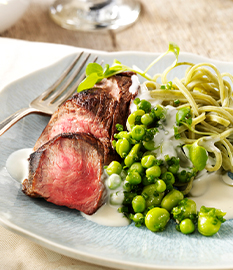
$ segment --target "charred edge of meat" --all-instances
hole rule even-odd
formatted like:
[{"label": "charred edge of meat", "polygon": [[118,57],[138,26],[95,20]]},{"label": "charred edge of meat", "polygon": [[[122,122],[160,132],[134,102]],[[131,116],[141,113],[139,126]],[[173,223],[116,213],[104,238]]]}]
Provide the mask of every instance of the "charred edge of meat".
[{"label": "charred edge of meat", "polygon": [[[65,139],[74,141],[72,148],[78,145],[82,148],[86,147],[86,151],[95,152],[93,163],[98,171],[103,172],[103,164],[107,165],[113,160],[117,160],[119,157],[113,148],[111,141],[116,131],[116,123],[122,124],[125,128],[127,118],[130,112],[129,107],[131,101],[135,96],[130,93],[129,89],[132,84],[131,76],[135,73],[129,72],[125,72],[104,80],[97,84],[94,88],[75,94],[62,105],[59,108],[52,116],[48,124],[43,131],[34,148],[35,152],[29,157],[29,178],[24,180],[23,185],[23,192],[32,197],[41,197],[57,205],[64,205],[70,208],[74,208],[88,214],[94,213],[103,203],[105,196],[103,196],[105,189],[100,174],[94,184],[87,181],[88,188],[92,189],[96,183],[101,185],[96,187],[97,191],[89,202],[90,206],[84,203],[75,206],[81,198],[77,197],[73,204],[69,202],[67,203],[59,202],[44,189],[44,184],[46,187],[47,175],[51,176],[49,170],[49,166],[43,163],[50,162],[53,158],[50,153],[50,148],[55,149],[54,154],[59,153],[59,149],[54,148],[55,144],[60,142]],[[87,176],[85,175],[80,185],[82,186]],[[81,174],[86,172],[81,170],[75,170]],[[62,194],[62,187],[60,184],[60,194]],[[53,181],[50,186],[53,188]],[[60,181],[64,181],[64,176]],[[68,187],[64,186],[64,190]]]},{"label": "charred edge of meat", "polygon": [[[30,155],[29,160],[29,178],[24,180],[22,189],[25,194],[31,197],[41,197],[50,202],[60,205],[79,210],[87,214],[92,214],[104,203],[105,197],[105,187],[103,181],[104,148],[102,143],[97,139],[91,135],[80,133],[72,134],[68,133],[57,136],[38,149],[38,150]],[[65,186],[62,195],[58,196],[59,198],[54,197],[57,191],[53,195],[52,193],[54,189],[50,192],[50,184],[54,184],[54,179],[50,179],[50,170],[54,169],[52,165],[57,163],[52,161],[55,158],[59,151],[63,152],[67,150],[66,145],[67,141],[69,146],[74,148],[74,151],[77,156],[81,155],[82,162],[86,164],[86,168],[84,164],[84,171],[75,174],[81,177],[77,181],[77,185],[73,186],[69,186],[67,195]],[[91,199],[88,201],[89,197],[87,195],[87,201],[80,201],[75,197],[75,201],[69,200],[63,202],[63,197],[69,196],[70,191],[72,195],[72,189],[75,190],[75,194],[79,192],[79,186],[80,188],[80,194],[86,188]],[[69,175],[74,172],[72,165],[70,168],[71,172],[65,172],[65,175]],[[93,164],[97,168],[91,168],[89,164]],[[90,187],[94,190],[89,193],[89,187]],[[62,171],[62,164],[59,164],[59,167]],[[72,180],[72,184],[76,182]],[[72,157],[71,160],[76,159]],[[63,184],[62,179],[61,184],[62,186]],[[89,171],[94,172],[93,174]],[[92,176],[93,176],[93,183],[92,180]]]},{"label": "charred edge of meat", "polygon": [[[129,113],[129,105],[133,95],[129,92],[129,88],[132,84],[131,76],[135,73],[129,72],[116,75],[108,79],[105,79],[99,83],[93,88],[80,93],[76,93],[69,99],[55,112],[34,146],[34,152],[42,145],[55,136],[63,132],[82,132],[90,134],[104,142],[106,156],[105,159],[106,160],[105,164],[112,160],[111,156],[117,157],[112,148],[111,140],[117,131],[115,127],[117,123],[122,124],[124,127]],[[59,123],[62,121],[67,124],[66,117],[72,116],[77,118],[76,123],[72,122],[71,131]],[[61,130],[56,131],[53,136],[53,131],[58,125],[62,126]],[[87,123],[82,126],[80,131],[80,124],[83,120]]]}]

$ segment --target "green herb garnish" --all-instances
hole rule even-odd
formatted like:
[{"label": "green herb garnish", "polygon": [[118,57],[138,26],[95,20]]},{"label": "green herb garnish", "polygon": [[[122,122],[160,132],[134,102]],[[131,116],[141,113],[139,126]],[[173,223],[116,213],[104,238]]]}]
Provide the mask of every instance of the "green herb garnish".
[{"label": "green herb garnish", "polygon": [[90,63],[87,65],[86,72],[86,77],[79,85],[77,91],[80,92],[84,90],[92,88],[95,84],[101,81],[102,79],[111,77],[111,76],[127,71],[131,71],[136,73],[140,75],[146,79],[147,80],[153,80],[153,78],[146,73],[153,67],[155,63],[156,63],[162,58],[166,55],[171,52],[175,55],[176,59],[173,65],[177,64],[180,49],[179,48],[175,43],[169,43],[169,47],[167,51],[158,57],[143,71],[142,71],[138,68],[131,68],[123,64],[117,60],[114,60],[113,65],[110,67],[107,63],[104,68],[100,65],[96,63]]}]

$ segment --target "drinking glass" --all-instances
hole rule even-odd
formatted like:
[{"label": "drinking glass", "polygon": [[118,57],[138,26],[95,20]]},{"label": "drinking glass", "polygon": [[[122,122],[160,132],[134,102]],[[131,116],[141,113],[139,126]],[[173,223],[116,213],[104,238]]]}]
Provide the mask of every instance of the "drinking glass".
[{"label": "drinking glass", "polygon": [[124,28],[130,25],[136,21],[140,13],[141,8],[138,0],[56,0],[52,5],[49,10],[51,18],[59,25],[64,28],[74,30],[93,31],[110,29],[115,30]]}]

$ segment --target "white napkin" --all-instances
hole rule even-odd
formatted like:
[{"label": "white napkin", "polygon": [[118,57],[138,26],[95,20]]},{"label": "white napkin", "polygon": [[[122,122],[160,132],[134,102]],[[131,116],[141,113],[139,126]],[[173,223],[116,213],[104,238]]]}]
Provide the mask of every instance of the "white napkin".
[{"label": "white napkin", "polygon": [[0,38],[0,91],[7,85],[12,82],[18,79],[35,71],[53,64],[61,59],[66,56],[81,50],[78,48],[65,45],[45,43],[35,42],[26,41],[6,38]]},{"label": "white napkin", "polygon": [[[0,38],[0,91],[6,86],[12,82],[40,69],[51,65],[62,59],[62,58],[84,49],[63,45],[25,41],[5,38]],[[77,269],[82,270],[100,270],[104,267],[94,265],[70,258],[59,254],[42,247],[22,237],[7,230],[0,226],[0,269],[18,269],[20,265],[20,269],[45,269],[50,270],[54,269],[67,270]],[[105,267],[106,270],[110,270],[110,268]],[[88,51],[92,52],[92,50],[84,50]]]}]

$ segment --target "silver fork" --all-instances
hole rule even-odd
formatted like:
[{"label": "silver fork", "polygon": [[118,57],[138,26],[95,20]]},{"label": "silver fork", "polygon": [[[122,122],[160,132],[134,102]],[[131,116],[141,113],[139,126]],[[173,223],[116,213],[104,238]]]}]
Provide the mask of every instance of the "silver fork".
[{"label": "silver fork", "polygon": [[[80,73],[82,69],[85,65],[91,54],[89,54],[82,60],[80,64],[76,68],[75,66],[81,58],[84,52],[81,52],[74,60],[71,64],[62,74],[58,80],[40,95],[36,98],[30,103],[28,108],[24,108],[19,110],[10,116],[0,123],[0,136],[4,133],[17,122],[25,116],[32,113],[41,113],[50,115],[54,113],[63,102],[70,97],[77,88],[79,84],[85,77],[85,71],[77,80],[72,87],[65,92],[69,86],[74,80],[76,76]],[[74,69],[74,71],[70,76],[70,72]],[[96,57],[93,62],[96,62],[97,58]],[[63,81],[68,78],[65,82]]]}]

